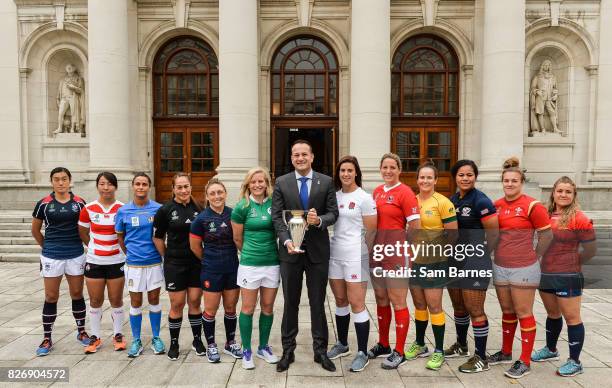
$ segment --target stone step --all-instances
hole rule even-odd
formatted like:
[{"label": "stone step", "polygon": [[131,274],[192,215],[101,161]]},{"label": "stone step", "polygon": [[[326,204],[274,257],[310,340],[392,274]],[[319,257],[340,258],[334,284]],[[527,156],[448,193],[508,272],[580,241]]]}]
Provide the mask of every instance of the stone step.
[{"label": "stone step", "polygon": [[23,262],[36,263],[40,262],[40,255],[31,253],[0,253],[0,262]]},{"label": "stone step", "polygon": [[40,253],[41,249],[38,245],[0,245],[0,254],[7,253]]},{"label": "stone step", "polygon": [[14,223],[10,222],[12,223],[0,223],[0,230],[29,230],[31,229],[31,225],[32,224],[23,222],[21,223]]},{"label": "stone step", "polygon": [[0,215],[0,224],[3,223],[31,223],[32,217],[29,215],[24,215],[20,216],[16,215]]},{"label": "stone step", "polygon": [[31,232],[28,228],[28,230],[4,230],[0,229],[0,237],[20,238],[31,237]]},{"label": "stone step", "polygon": [[37,245],[36,241],[31,237],[12,237],[8,236],[10,237],[0,237],[0,245]]}]

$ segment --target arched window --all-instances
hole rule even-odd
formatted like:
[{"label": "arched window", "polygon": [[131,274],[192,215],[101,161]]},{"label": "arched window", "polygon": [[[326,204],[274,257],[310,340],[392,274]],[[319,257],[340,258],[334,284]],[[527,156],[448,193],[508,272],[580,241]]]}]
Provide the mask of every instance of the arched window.
[{"label": "arched window", "polygon": [[199,39],[191,37],[180,37],[169,42],[161,49],[155,59],[154,66],[154,117],[185,117],[218,116],[218,61],[214,52],[209,45]]},{"label": "arched window", "polygon": [[274,56],[272,68],[272,116],[293,116],[308,115],[337,116],[338,106],[338,69],[336,57],[330,47],[322,41],[313,37],[298,37],[290,40],[283,44]]},{"label": "arched window", "polygon": [[458,116],[458,62],[455,52],[447,43],[433,35],[418,35],[407,40],[398,48],[393,58],[392,73],[392,115],[397,116]]}]

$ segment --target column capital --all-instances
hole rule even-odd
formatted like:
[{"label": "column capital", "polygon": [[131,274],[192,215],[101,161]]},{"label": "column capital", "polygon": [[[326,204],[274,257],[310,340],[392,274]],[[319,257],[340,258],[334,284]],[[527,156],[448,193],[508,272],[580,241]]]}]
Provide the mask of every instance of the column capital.
[{"label": "column capital", "polygon": [[464,65],[462,66],[461,67],[462,71],[466,74],[464,75],[472,75],[473,73],[474,66],[472,65]]},{"label": "column capital", "polygon": [[21,78],[27,78],[32,71],[32,69],[31,68],[23,67],[24,68],[19,68],[19,73]]},{"label": "column capital", "polygon": [[598,75],[599,66],[597,65],[588,65],[584,67],[587,71],[589,75],[590,76],[594,76]]}]

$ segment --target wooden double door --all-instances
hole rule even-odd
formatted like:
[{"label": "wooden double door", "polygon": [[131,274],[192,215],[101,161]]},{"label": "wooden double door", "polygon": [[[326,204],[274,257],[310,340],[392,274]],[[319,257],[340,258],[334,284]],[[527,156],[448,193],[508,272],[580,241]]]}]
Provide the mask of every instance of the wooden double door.
[{"label": "wooden double door", "polygon": [[398,154],[402,162],[402,168],[401,181],[411,187],[417,194],[418,190],[416,182],[416,169],[421,163],[431,159],[438,169],[438,181],[435,190],[448,197],[455,192],[455,183],[451,175],[450,169],[457,160],[457,125],[440,126],[412,125],[406,126],[394,126],[392,130],[392,149],[394,153]]},{"label": "wooden double door", "polygon": [[216,174],[215,170],[218,165],[218,128],[217,124],[197,123],[181,123],[164,122],[155,124],[155,180],[156,200],[162,203],[172,198],[172,177],[179,172],[189,173],[191,177],[193,197],[202,204],[204,200],[204,188],[209,179]]}]

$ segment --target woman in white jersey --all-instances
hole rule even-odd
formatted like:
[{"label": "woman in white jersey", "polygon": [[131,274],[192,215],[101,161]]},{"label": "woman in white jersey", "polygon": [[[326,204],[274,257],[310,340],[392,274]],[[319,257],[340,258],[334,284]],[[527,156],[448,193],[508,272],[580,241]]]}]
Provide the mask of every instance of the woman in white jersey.
[{"label": "woman in white jersey", "polygon": [[101,172],[96,179],[96,185],[99,195],[97,200],[88,204],[81,210],[79,218],[79,232],[81,239],[87,247],[85,273],[86,284],[90,300],[90,343],[85,349],[86,354],[95,353],[102,344],[100,330],[105,289],[107,289],[110,304],[112,308],[111,313],[113,324],[113,343],[115,351],[126,350],[126,344],[121,333],[124,317],[123,304],[124,270],[125,256],[119,247],[117,234],[114,229],[116,213],[123,203],[116,200],[115,195],[118,183],[115,174],[108,172]]},{"label": "woman in white jersey", "polygon": [[352,312],[358,344],[358,352],[351,365],[350,370],[356,372],[363,370],[368,365],[367,345],[369,330],[369,315],[365,307],[365,298],[369,271],[368,266],[368,253],[373,241],[377,224],[377,217],[376,206],[372,196],[361,188],[362,174],[357,159],[353,156],[345,156],[337,163],[334,180],[337,191],[336,195],[338,203],[339,216],[334,226],[334,232],[331,241],[331,250],[329,266],[329,282],[336,301],[336,317],[338,341],[328,352],[328,358],[333,359],[350,354],[347,340],[350,321],[349,304]]}]

